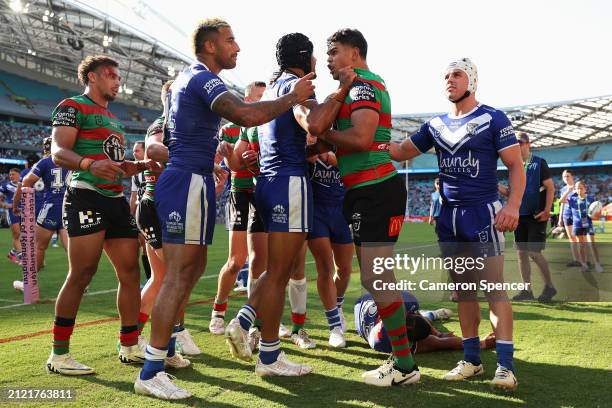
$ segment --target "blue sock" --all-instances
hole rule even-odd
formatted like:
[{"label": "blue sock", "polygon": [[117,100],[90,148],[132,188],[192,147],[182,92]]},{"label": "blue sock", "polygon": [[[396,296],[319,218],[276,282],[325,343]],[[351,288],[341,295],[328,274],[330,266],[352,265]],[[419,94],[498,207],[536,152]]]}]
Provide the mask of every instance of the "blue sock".
[{"label": "blue sock", "polygon": [[462,339],[463,344],[464,354],[464,360],[471,363],[475,365],[481,365],[480,352],[480,340],[478,336],[475,337],[467,338]]},{"label": "blue sock", "polygon": [[174,356],[176,352],[176,340],[177,334],[180,330],[179,329],[180,326],[176,325],[173,329],[173,332],[169,341],[167,351],[167,356],[170,357]]},{"label": "blue sock", "polygon": [[505,340],[496,340],[496,348],[497,360],[498,364],[514,372],[513,365],[513,342]]},{"label": "blue sock", "polygon": [[277,359],[280,353],[280,340],[278,339],[271,341],[266,341],[260,340],[259,347],[259,358],[263,364],[270,364],[274,363]]},{"label": "blue sock", "polygon": [[184,324],[177,324],[176,326],[175,324],[175,329],[177,333],[179,333],[185,330]]},{"label": "blue sock", "polygon": [[339,327],[342,325],[341,324],[338,307],[334,307],[333,309],[327,310],[325,312],[327,319],[330,331],[334,329],[335,327]]},{"label": "blue sock", "polygon": [[161,349],[156,349],[149,345],[147,345],[145,353],[145,361],[142,369],[140,373],[140,380],[148,380],[152,378],[159,372],[164,371],[164,360],[167,354],[167,350]]},{"label": "blue sock", "polygon": [[344,301],[344,296],[337,296],[337,306],[338,308],[342,308]]},{"label": "blue sock", "polygon": [[240,310],[237,316],[240,324],[243,329],[248,331],[254,323],[256,318],[256,312],[254,308],[248,304],[245,304]]}]

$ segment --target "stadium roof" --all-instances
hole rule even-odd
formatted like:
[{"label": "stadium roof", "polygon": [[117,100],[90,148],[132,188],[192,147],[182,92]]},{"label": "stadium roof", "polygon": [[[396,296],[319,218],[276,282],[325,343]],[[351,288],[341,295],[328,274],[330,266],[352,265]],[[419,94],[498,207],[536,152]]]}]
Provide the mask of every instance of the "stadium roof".
[{"label": "stadium roof", "polygon": [[[172,78],[194,59],[193,58],[126,24],[96,9],[77,1],[51,0],[33,0],[28,2],[17,0],[0,0],[0,59],[27,69],[36,71],[77,84],[76,69],[80,61],[87,55],[104,54],[111,56],[119,61],[122,72],[123,82],[121,99],[146,107],[158,107],[160,87],[167,80]],[[230,88],[241,94],[242,90],[238,87],[225,81]]]},{"label": "stadium roof", "polygon": [[[548,147],[572,144],[580,144],[605,141],[612,139],[612,95],[580,99],[569,101],[547,103],[505,108],[501,108],[513,123],[515,130],[526,131],[530,136],[533,147]],[[432,113],[409,115],[393,115],[393,125],[396,132],[395,138],[402,138],[417,131],[422,124],[436,114]]]}]

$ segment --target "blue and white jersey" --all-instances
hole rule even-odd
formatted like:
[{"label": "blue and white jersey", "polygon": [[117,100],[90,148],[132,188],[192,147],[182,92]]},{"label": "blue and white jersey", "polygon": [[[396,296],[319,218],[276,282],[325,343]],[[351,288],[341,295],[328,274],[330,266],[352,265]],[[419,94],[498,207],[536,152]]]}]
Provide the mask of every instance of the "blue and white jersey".
[{"label": "blue and white jersey", "polygon": [[[293,110],[290,109],[268,123],[257,127],[260,149],[260,176],[268,177],[279,176],[306,176],[307,166],[305,149],[306,143],[306,131],[299,125],[294,116]],[[295,74],[284,72],[273,84],[266,89],[261,100],[274,100],[291,92],[299,78]],[[316,100],[313,94],[310,99]]]},{"label": "blue and white jersey", "polygon": [[45,189],[44,192],[44,202],[60,205],[62,204],[66,186],[66,180],[69,174],[69,171],[54,164],[51,155],[42,159],[33,166],[31,172],[44,182]]},{"label": "blue and white jersey", "polygon": [[331,164],[327,164],[318,158],[314,163],[309,163],[309,173],[313,194],[313,198],[316,204],[331,205],[341,205],[344,199],[345,189],[340,176],[340,172],[339,168]]},{"label": "blue and white jersey", "polygon": [[[575,196],[578,194],[574,191],[573,191],[567,196],[568,203],[566,203],[563,207],[562,217],[567,219],[572,217],[572,210],[568,204],[571,197]],[[573,190],[574,186],[570,186],[566,185],[561,188],[560,196],[563,196],[567,190],[571,188]]]},{"label": "blue and white jersey", "polygon": [[496,201],[499,197],[497,187],[497,160],[501,151],[518,144],[512,125],[504,113],[486,105],[480,104],[470,112],[457,117],[447,114],[434,117],[421,126],[420,130],[410,138],[417,149],[423,153],[434,147],[437,155],[443,200],[452,206],[467,206]]},{"label": "blue and white jersey", "polygon": [[593,203],[595,200],[593,196],[587,196],[581,199],[577,193],[576,194],[570,195],[567,200],[567,207],[569,207],[571,212],[571,217],[573,221],[573,227],[578,228],[582,227],[585,228],[590,225],[591,225],[592,221],[588,215],[588,209],[591,203]]},{"label": "blue and white jersey", "polygon": [[211,173],[214,165],[214,158],[218,142],[217,135],[221,118],[211,108],[216,99],[221,95],[228,91],[223,81],[215,74],[211,72],[204,64],[198,62],[193,64],[180,73],[172,85],[167,129],[169,156],[167,167],[172,167],[189,172],[202,175]]},{"label": "blue and white jersey", "polygon": [[12,183],[9,179],[5,179],[0,185],[0,192],[4,197],[4,202],[8,204],[12,204],[15,193],[17,189],[17,184]]},{"label": "blue and white jersey", "polygon": [[[44,180],[39,179],[33,186],[35,193],[35,208],[37,212],[42,206],[44,199],[44,195],[45,185]],[[33,168],[26,168],[20,172],[20,181],[22,182],[23,180],[32,169]]]}]

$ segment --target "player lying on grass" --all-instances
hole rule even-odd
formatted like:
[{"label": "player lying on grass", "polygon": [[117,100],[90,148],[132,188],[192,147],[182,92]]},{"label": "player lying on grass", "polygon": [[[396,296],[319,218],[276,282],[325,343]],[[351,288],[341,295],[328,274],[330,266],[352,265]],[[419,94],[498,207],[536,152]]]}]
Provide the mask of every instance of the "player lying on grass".
[{"label": "player lying on grass", "polygon": [[[440,332],[430,322],[437,320],[447,320],[453,313],[448,309],[440,309],[433,311],[420,310],[417,298],[407,292],[402,292],[406,312],[406,326],[409,339],[413,345],[412,349],[413,355],[417,350],[421,353],[446,350],[463,350],[463,345],[461,337],[455,336],[453,332]],[[358,335],[362,337],[373,350],[388,353],[392,351],[390,340],[382,320],[379,316],[375,302],[370,294],[365,294],[358,299],[354,307],[355,327]],[[495,345],[495,333],[490,333],[485,339],[480,341],[480,349],[492,349]]]}]

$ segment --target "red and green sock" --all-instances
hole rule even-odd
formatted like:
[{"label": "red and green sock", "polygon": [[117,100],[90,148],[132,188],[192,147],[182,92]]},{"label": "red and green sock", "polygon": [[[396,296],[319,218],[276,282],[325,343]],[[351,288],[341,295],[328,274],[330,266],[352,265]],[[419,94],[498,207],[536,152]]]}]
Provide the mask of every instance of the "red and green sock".
[{"label": "red and green sock", "polygon": [[293,324],[292,329],[292,334],[296,334],[304,327],[306,314],[302,314],[293,312],[291,314],[291,319]]},{"label": "red and green sock", "polygon": [[142,312],[139,312],[138,320],[137,325],[138,331],[138,335],[141,335],[145,325],[148,320],[149,316],[149,315]]},{"label": "red and green sock", "polygon": [[415,362],[412,355],[411,348],[411,343],[408,339],[406,325],[406,314],[403,302],[395,301],[388,306],[383,308],[378,308],[379,315],[390,338],[394,360],[397,367],[406,371],[411,371],[415,366]]},{"label": "red and green sock", "polygon": [[53,336],[53,353],[56,355],[61,355],[69,353],[69,348],[70,338],[72,334],[74,327],[75,323],[75,319],[64,318],[56,316],[54,321],[53,330],[52,328]]},{"label": "red and green sock", "polygon": [[227,309],[228,304],[227,299],[223,301],[219,301],[218,299],[215,299],[213,306],[212,318],[220,318],[224,319],[225,313]]},{"label": "red and green sock", "polygon": [[131,346],[138,344],[138,336],[139,334],[137,325],[132,325],[130,326],[121,326],[120,331],[119,340],[121,345],[126,347]]}]

